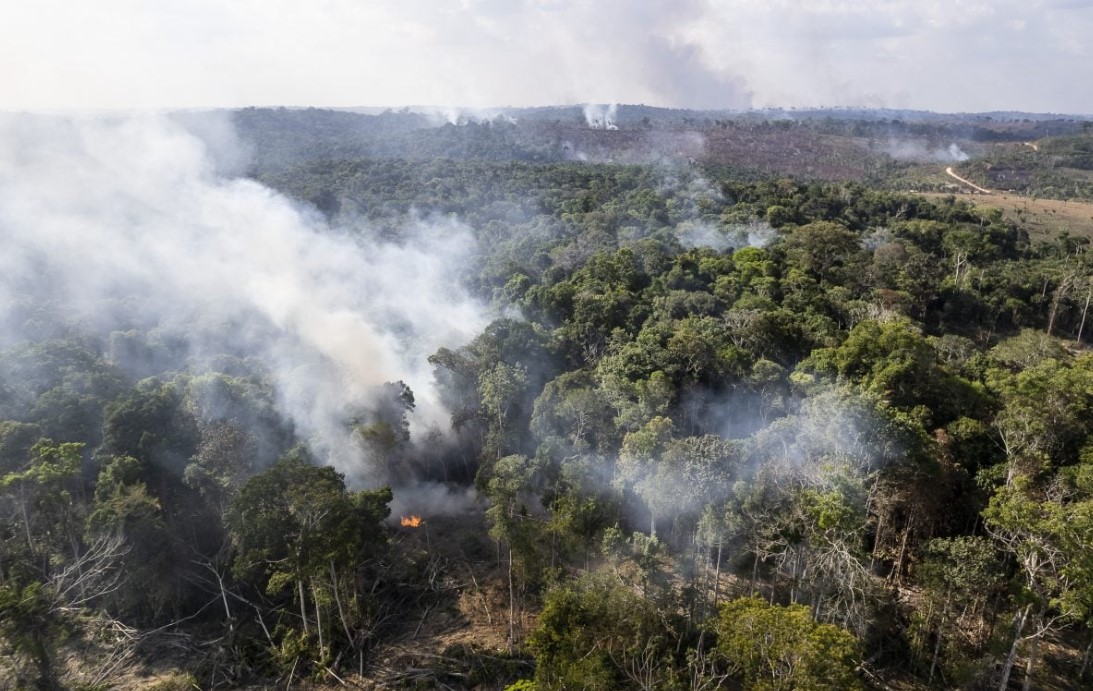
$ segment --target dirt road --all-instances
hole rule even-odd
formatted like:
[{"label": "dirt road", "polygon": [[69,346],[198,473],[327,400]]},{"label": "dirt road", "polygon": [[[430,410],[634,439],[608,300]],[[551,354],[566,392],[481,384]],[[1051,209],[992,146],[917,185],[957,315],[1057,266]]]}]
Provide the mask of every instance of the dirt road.
[{"label": "dirt road", "polygon": [[983,194],[989,195],[994,193],[992,191],[979,186],[958,175],[954,172],[952,167],[947,167],[945,170],[946,174],[966,185]]}]

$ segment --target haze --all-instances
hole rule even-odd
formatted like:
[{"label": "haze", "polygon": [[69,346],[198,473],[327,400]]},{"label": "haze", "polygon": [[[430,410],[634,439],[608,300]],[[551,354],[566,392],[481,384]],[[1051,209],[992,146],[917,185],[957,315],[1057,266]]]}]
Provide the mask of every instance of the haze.
[{"label": "haze", "polygon": [[1093,92],[1075,86],[1093,83],[1093,57],[1087,37],[1093,33],[1093,3],[1088,0],[812,2],[743,0],[662,2],[618,0],[404,0],[289,2],[284,0],[178,1],[103,0],[97,3],[43,2],[9,4],[0,31],[0,109],[21,110],[231,107],[250,105],[383,106],[418,104],[479,107],[611,102],[706,108],[825,106],[875,106],[961,112],[1012,110],[1093,114]]}]

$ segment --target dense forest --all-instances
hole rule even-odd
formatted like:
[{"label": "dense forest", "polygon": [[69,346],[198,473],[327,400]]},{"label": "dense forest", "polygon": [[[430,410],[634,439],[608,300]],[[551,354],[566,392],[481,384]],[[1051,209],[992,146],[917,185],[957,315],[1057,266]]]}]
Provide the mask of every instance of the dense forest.
[{"label": "dense forest", "polygon": [[[413,314],[437,308],[398,298],[422,289],[418,268],[435,260],[450,267],[451,287],[486,315],[468,340],[442,343],[424,354],[427,385],[410,373],[365,382],[327,427],[305,425],[287,385],[322,369],[281,377],[291,353],[254,348],[287,327],[273,320],[258,329],[233,312],[206,323],[184,310],[150,309],[141,295],[103,291],[91,312],[57,296],[47,256],[7,292],[0,366],[0,682],[17,688],[199,688],[307,684],[365,688],[630,689],[1077,688],[1093,684],[1093,372],[1089,238],[1064,232],[1033,238],[1019,225],[955,196],[924,197],[870,181],[903,165],[867,145],[860,159],[822,148],[860,176],[793,175],[689,155],[680,138],[659,139],[681,156],[575,156],[580,143],[551,131],[525,136],[513,122],[429,126],[420,114],[305,113],[308,117],[252,109],[233,122],[251,151],[244,177],[216,190],[286,198],[309,226],[379,259],[358,268],[348,261],[313,279],[319,287],[379,269],[390,251],[409,263],[382,316],[398,344],[425,339]],[[1052,143],[1078,168],[1088,135],[1049,120],[1026,125],[1065,129]],[[838,118],[822,125],[861,138],[892,125]],[[652,113],[622,123],[636,132],[673,131]],[[331,149],[367,121],[369,143]],[[819,126],[747,125],[772,137]],[[409,252],[423,242],[442,248],[440,257]],[[285,275],[308,256],[285,251]],[[223,331],[248,331],[234,340],[199,336]],[[424,410],[442,411],[434,425],[420,421]]]}]

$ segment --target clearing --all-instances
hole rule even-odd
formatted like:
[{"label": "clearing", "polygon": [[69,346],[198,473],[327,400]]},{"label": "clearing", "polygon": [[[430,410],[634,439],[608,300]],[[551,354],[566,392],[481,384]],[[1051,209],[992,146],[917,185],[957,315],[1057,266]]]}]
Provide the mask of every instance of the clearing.
[{"label": "clearing", "polygon": [[[1061,231],[1066,231],[1073,235],[1093,239],[1093,203],[1084,201],[1041,199],[1022,196],[1014,193],[996,192],[988,196],[979,194],[961,194],[955,195],[979,207],[1002,209],[1004,220],[1013,222],[1027,231],[1033,240],[1047,240],[1055,238]],[[949,196],[942,193],[923,193],[923,196],[935,198]]]}]

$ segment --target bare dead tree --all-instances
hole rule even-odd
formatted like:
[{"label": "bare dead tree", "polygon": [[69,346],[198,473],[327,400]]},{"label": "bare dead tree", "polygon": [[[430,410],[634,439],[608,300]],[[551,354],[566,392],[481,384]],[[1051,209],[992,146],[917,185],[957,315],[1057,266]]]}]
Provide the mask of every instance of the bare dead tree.
[{"label": "bare dead tree", "polygon": [[50,584],[53,595],[52,607],[54,611],[69,611],[81,608],[118,590],[125,583],[127,576],[120,564],[129,550],[121,534],[109,533],[98,536],[79,557],[52,576]]}]

